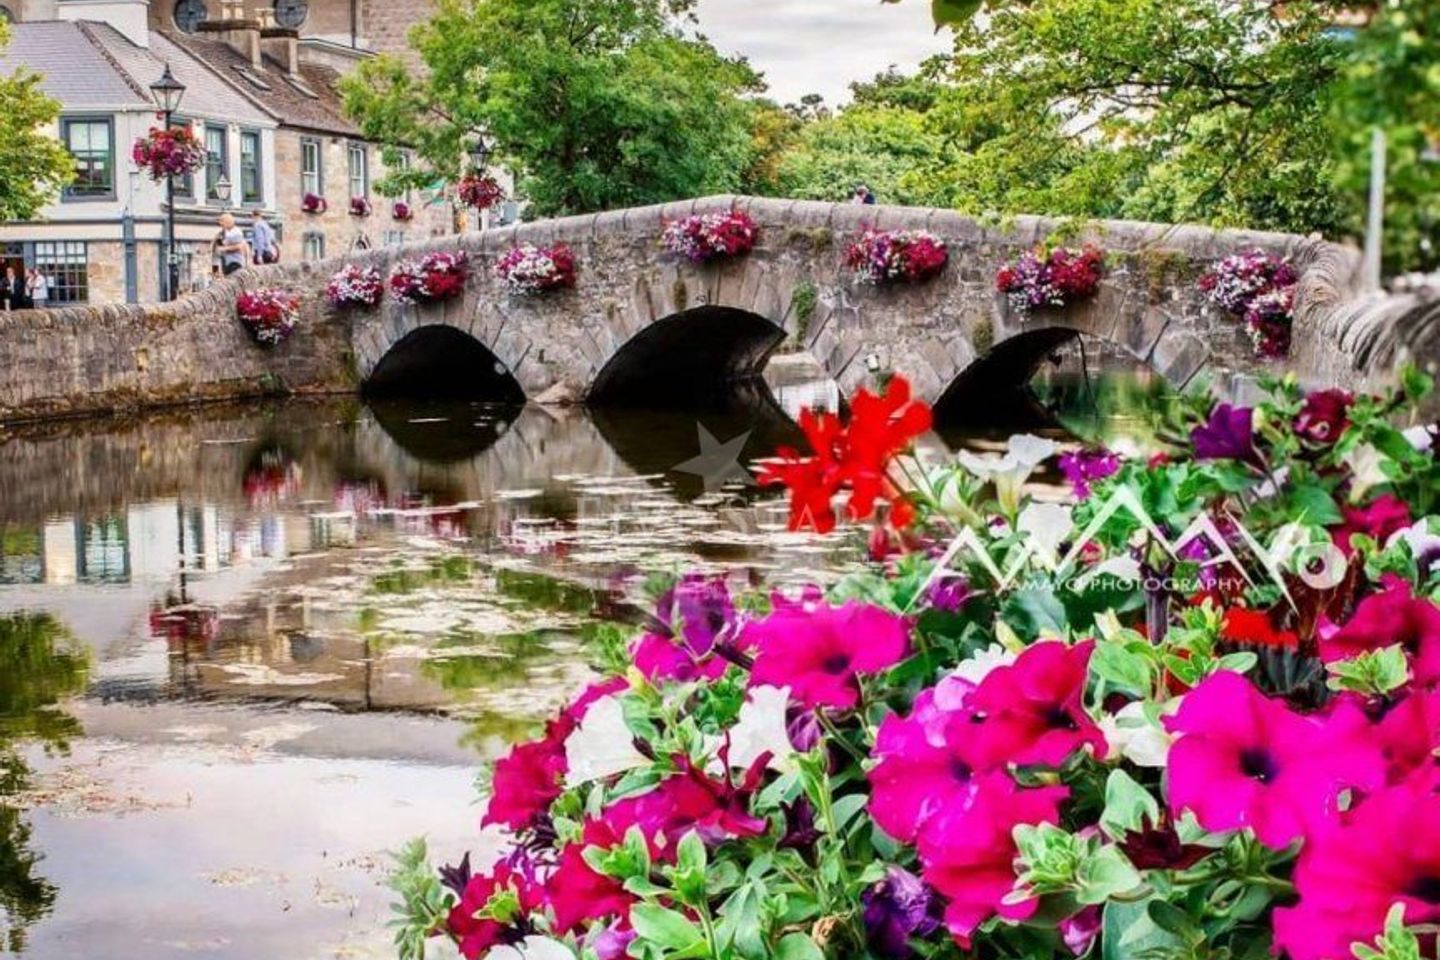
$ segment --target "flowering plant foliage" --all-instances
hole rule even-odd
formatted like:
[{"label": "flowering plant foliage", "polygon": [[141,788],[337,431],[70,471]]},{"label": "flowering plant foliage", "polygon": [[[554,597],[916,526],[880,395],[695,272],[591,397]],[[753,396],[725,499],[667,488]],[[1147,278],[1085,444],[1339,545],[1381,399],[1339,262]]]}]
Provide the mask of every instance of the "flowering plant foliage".
[{"label": "flowering plant foliage", "polygon": [[513,294],[530,295],[575,286],[577,265],[573,252],[562,243],[547,247],[524,243],[512,248],[495,265],[496,275]]},{"label": "flowering plant foliage", "polygon": [[[902,379],[853,399],[849,419],[807,412],[808,455],[785,453],[768,472],[792,491],[792,527],[874,517],[881,497],[893,547],[827,590],[744,595],[726,578],[692,573],[658,586],[654,613],[633,637],[615,627],[596,647],[608,677],[587,686],[543,731],[495,763],[483,822],[509,830],[514,842],[491,866],[428,869],[422,846],[408,849],[393,883],[402,896],[401,955],[421,957],[428,936],[447,936],[465,958],[848,958],[853,957],[1168,958],[1288,956],[1292,960],[1413,960],[1432,954],[1440,902],[1440,626],[1440,471],[1430,430],[1402,431],[1391,424],[1430,384],[1410,372],[1400,392],[1385,396],[1301,392],[1292,381],[1268,381],[1268,399],[1249,409],[1192,397],[1170,411],[1172,446],[1146,461],[1081,450],[1062,468],[1087,494],[1070,505],[1031,498],[1026,481],[1061,451],[1053,441],[1021,435],[1000,451],[926,466],[909,443],[930,419]],[[1243,577],[1228,559],[1252,541],[1267,547],[1263,577]]]},{"label": "flowering plant foliage", "polygon": [[462,177],[457,186],[457,193],[461,203],[476,210],[486,210],[496,205],[504,199],[504,192],[496,179],[489,175],[471,172]]},{"label": "flowering plant foliage", "polygon": [[405,304],[436,303],[456,297],[463,292],[469,269],[468,255],[461,250],[453,253],[437,252],[427,254],[418,259],[404,259],[394,265],[388,279],[389,289],[396,299]]},{"label": "flowering plant foliage", "polygon": [[189,126],[163,129],[152,127],[144,137],[137,138],[132,147],[132,161],[155,181],[165,180],[167,176],[184,176],[202,168],[206,159],[206,150]]},{"label": "flowering plant foliage", "polygon": [[1063,307],[1093,296],[1098,291],[1104,265],[1105,253],[1092,245],[1078,251],[1059,246],[1046,254],[1042,251],[1025,251],[1015,260],[1001,267],[996,276],[996,289],[1005,295],[1012,309],[1022,314],[1041,307]]},{"label": "flowering plant foliage", "polygon": [[378,305],[382,297],[385,286],[378,268],[347,264],[332,276],[326,288],[328,301],[335,307],[372,307]]},{"label": "flowering plant foliage", "polygon": [[1255,250],[1226,257],[1200,278],[1197,284],[1208,300],[1226,312],[1243,320],[1251,337],[1257,356],[1268,359],[1281,358],[1288,354],[1294,303],[1294,295],[1299,276],[1288,260]]},{"label": "flowering plant foliage", "polygon": [[414,213],[410,205],[402,201],[397,201],[393,203],[391,212],[392,218],[398,221],[410,221],[413,217]]},{"label": "flowering plant foliage", "polygon": [[302,197],[301,206],[302,212],[309,214],[323,214],[328,208],[328,203],[325,198],[314,193],[307,193]]},{"label": "flowering plant foliage", "polygon": [[349,204],[349,211],[352,216],[363,217],[370,215],[372,211],[372,206],[369,200],[364,197],[351,197]]},{"label": "flowering plant foliage", "polygon": [[758,237],[758,228],[752,218],[742,210],[693,215],[666,223],[661,240],[662,246],[671,253],[685,258],[693,263],[705,263],[710,261],[743,255],[753,249]]},{"label": "flowering plant foliage", "polygon": [[862,282],[877,285],[898,282],[919,283],[937,276],[944,268],[948,260],[948,252],[944,241],[934,234],[919,230],[880,231],[868,229],[846,247],[843,264]]},{"label": "flowering plant foliage", "polygon": [[242,294],[237,298],[236,305],[237,315],[258,344],[274,347],[288,339],[298,322],[300,301],[298,296],[283,290],[275,289],[263,289]]}]

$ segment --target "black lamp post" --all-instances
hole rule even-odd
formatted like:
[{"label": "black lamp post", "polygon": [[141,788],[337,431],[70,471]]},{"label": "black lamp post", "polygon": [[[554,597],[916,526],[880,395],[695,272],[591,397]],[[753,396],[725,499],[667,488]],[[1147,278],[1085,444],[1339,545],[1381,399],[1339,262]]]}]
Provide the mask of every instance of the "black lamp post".
[{"label": "black lamp post", "polygon": [[[172,300],[177,296],[179,284],[179,259],[175,243],[175,206],[173,173],[167,173],[167,215],[166,238],[167,286],[165,300]],[[173,115],[178,109],[186,89],[173,75],[167,62],[161,78],[150,86],[155,102],[163,114],[166,131],[171,128]]]},{"label": "black lamp post", "polygon": [[490,151],[483,135],[477,135],[468,148],[469,157],[471,161],[472,169],[476,174],[483,175],[485,171]]}]

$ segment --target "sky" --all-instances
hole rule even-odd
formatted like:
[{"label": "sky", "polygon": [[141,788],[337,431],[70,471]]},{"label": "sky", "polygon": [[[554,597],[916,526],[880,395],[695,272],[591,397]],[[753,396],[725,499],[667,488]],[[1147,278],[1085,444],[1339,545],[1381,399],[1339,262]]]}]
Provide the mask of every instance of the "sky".
[{"label": "sky", "polygon": [[832,106],[847,99],[850,81],[868,79],[893,64],[903,69],[914,67],[930,55],[948,50],[947,34],[935,35],[926,0],[905,0],[898,4],[883,4],[878,0],[700,0],[698,8],[699,29],[724,53],[746,55],[754,67],[764,73],[770,87],[769,95],[780,102],[793,102],[809,92],[821,93]]}]

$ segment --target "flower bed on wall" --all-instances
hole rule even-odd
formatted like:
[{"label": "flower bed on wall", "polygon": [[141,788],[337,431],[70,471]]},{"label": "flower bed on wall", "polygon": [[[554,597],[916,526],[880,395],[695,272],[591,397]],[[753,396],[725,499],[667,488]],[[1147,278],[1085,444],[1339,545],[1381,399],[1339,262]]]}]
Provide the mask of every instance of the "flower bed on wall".
[{"label": "flower bed on wall", "polygon": [[660,243],[669,252],[698,264],[739,256],[752,251],[758,237],[758,229],[752,218],[741,210],[693,215],[666,223]]},{"label": "flower bed on wall", "polygon": [[169,176],[184,176],[199,170],[205,163],[206,151],[189,126],[164,129],[151,127],[146,136],[137,139],[132,146],[132,161],[155,181],[165,180]]},{"label": "flower bed on wall", "polygon": [[[691,573],[654,585],[655,614],[623,644],[614,636],[597,654],[610,672],[495,765],[482,823],[506,828],[512,839],[494,860],[431,870],[421,844],[407,850],[392,882],[401,895],[400,943],[416,957],[429,936],[447,937],[464,957],[545,958],[1058,958],[1234,957],[1342,960],[1367,943],[1387,960],[1428,956],[1440,910],[1434,882],[1440,855],[1440,525],[1434,433],[1389,425],[1429,385],[1410,372],[1404,396],[1307,395],[1284,383],[1253,409],[1188,397],[1167,414],[1172,445],[1147,459],[1080,450],[1062,468],[1083,486],[1069,504],[1031,499],[1025,482],[1061,452],[1051,440],[1014,436],[1003,452],[924,463],[911,446],[931,421],[902,378],[853,398],[846,416],[807,410],[800,421],[810,452],[781,451],[760,477],[790,490],[792,529],[867,523],[871,563],[829,587],[773,595],[719,576]],[[1252,539],[1266,550],[1244,577],[1237,565]]]},{"label": "flower bed on wall", "polygon": [[843,260],[845,266],[862,283],[877,285],[900,283],[920,283],[939,275],[948,261],[948,252],[944,241],[932,233],[916,230],[876,231],[868,229],[846,247]]},{"label": "flower bed on wall", "polygon": [[389,289],[396,299],[405,304],[427,304],[445,301],[462,295],[469,269],[468,255],[461,251],[452,253],[439,252],[427,254],[418,259],[404,259],[395,265],[388,278]]},{"label": "flower bed on wall", "polygon": [[572,287],[576,283],[577,265],[573,252],[563,244],[541,246],[525,243],[513,248],[500,258],[495,267],[496,275],[513,295],[532,295]]},{"label": "flower bed on wall", "polygon": [[996,276],[996,289],[1006,296],[1011,308],[1022,315],[1036,308],[1061,308],[1092,297],[1098,292],[1103,273],[1105,253],[1097,247],[1088,246],[1078,251],[1063,247],[1054,248],[1048,254],[1043,251],[1027,251],[1000,269]]},{"label": "flower bed on wall", "polygon": [[334,274],[327,285],[327,297],[332,306],[339,308],[356,307],[373,307],[379,304],[386,286],[378,268],[348,264]]},{"label": "flower bed on wall", "polygon": [[1264,359],[1279,359],[1288,356],[1293,319],[1294,297],[1299,275],[1287,259],[1267,254],[1258,250],[1226,257],[1200,278],[1198,285],[1208,300],[1227,313],[1242,320],[1251,338],[1256,355]]},{"label": "flower bed on wall", "polygon": [[266,346],[276,346],[289,338],[298,322],[300,301],[298,296],[287,291],[276,289],[264,289],[239,295],[236,302],[237,316],[257,343]]}]

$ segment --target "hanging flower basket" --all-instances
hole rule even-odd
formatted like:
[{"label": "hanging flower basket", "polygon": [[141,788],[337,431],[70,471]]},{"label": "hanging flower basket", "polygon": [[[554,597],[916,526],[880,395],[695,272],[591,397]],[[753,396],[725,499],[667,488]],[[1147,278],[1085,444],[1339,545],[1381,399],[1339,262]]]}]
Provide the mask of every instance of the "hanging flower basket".
[{"label": "hanging flower basket", "polygon": [[350,263],[333,275],[327,286],[327,299],[336,308],[371,307],[377,306],[383,295],[385,285],[379,270],[374,267],[361,267]]},{"label": "hanging flower basket", "polygon": [[496,275],[513,295],[533,295],[574,286],[576,281],[576,262],[573,252],[564,244],[542,247],[526,243],[513,248],[500,259],[495,268]]},{"label": "hanging flower basket", "polygon": [[279,445],[265,447],[253,458],[242,480],[242,487],[249,509],[272,508],[297,496],[301,489],[302,469],[292,456]]},{"label": "hanging flower basket", "polygon": [[924,282],[938,275],[948,262],[948,252],[944,241],[932,233],[916,230],[877,231],[869,228],[847,246],[843,262],[859,282],[874,285]]},{"label": "hanging flower basket", "polygon": [[504,191],[494,177],[482,174],[471,173],[464,176],[457,185],[457,192],[461,203],[478,211],[486,210],[496,205],[504,199]]},{"label": "hanging flower basket", "polygon": [[236,303],[237,315],[257,343],[263,346],[276,346],[289,338],[298,322],[300,301],[297,296],[286,291],[275,289],[264,289],[240,295]]},{"label": "hanging flower basket", "polygon": [[758,237],[758,229],[752,218],[741,210],[720,213],[696,214],[666,223],[660,242],[667,251],[697,264],[744,255],[753,249]]},{"label": "hanging flower basket", "polygon": [[1062,308],[1094,296],[1098,291],[1103,272],[1105,253],[1097,247],[1087,246],[1080,251],[1059,246],[1046,255],[1043,250],[1027,251],[998,270],[995,280],[997,290],[1005,295],[1012,309],[1023,316],[1036,308]]},{"label": "hanging flower basket", "polygon": [[359,217],[365,217],[370,215],[372,211],[372,206],[369,200],[363,197],[351,197],[349,205],[349,211],[352,216]]},{"label": "hanging flower basket", "polygon": [[388,285],[393,296],[402,303],[415,305],[441,302],[459,296],[463,291],[469,268],[468,255],[462,251],[451,253],[438,252],[428,254],[418,259],[405,259],[396,264],[389,276]]},{"label": "hanging flower basket", "polygon": [[328,208],[328,203],[325,198],[313,193],[306,193],[303,197],[301,203],[301,211],[307,214],[317,215],[325,213]]},{"label": "hanging flower basket", "polygon": [[414,214],[413,210],[410,205],[402,201],[396,201],[392,206],[391,212],[392,218],[397,221],[408,221],[412,219]]},{"label": "hanging flower basket", "polygon": [[162,129],[152,127],[146,136],[136,139],[132,149],[132,159],[138,168],[148,173],[151,179],[158,182],[170,176],[185,176],[201,168],[206,160],[206,151],[189,127],[177,127]]},{"label": "hanging flower basket", "polygon": [[1274,256],[1257,249],[1224,258],[1198,280],[1198,286],[1208,301],[1230,315],[1242,319],[1251,338],[1255,354],[1264,359],[1278,359],[1288,355],[1294,306],[1294,293],[1300,277],[1288,259]]}]

